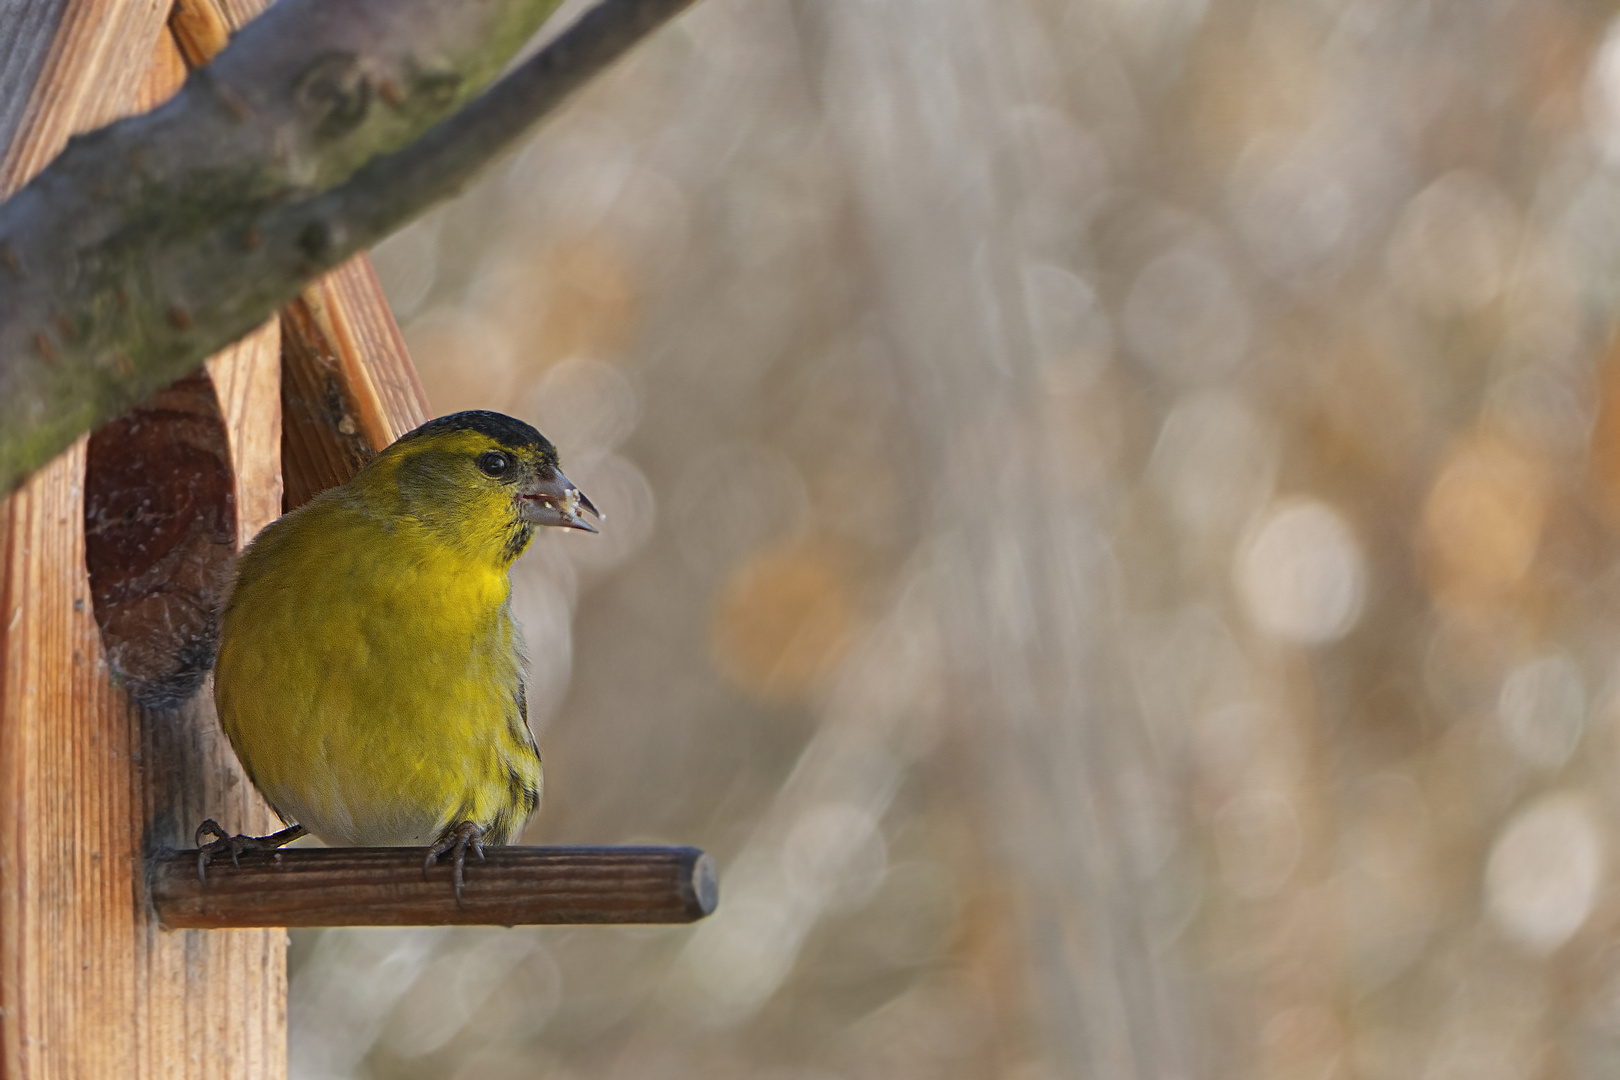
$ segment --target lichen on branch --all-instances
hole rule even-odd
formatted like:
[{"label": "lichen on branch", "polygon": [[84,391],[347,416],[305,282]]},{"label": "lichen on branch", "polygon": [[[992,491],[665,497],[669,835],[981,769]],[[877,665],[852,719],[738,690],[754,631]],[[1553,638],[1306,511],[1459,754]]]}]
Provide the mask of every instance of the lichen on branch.
[{"label": "lichen on branch", "polygon": [[692,0],[604,0],[540,52],[490,87],[489,83],[549,16],[559,0],[283,0],[240,32],[212,64],[194,72],[178,95],[157,109],[74,139],[56,160],[0,207],[0,495],[83,434],[162,388],[258,324],[317,276],[458,190],[547,111]]}]

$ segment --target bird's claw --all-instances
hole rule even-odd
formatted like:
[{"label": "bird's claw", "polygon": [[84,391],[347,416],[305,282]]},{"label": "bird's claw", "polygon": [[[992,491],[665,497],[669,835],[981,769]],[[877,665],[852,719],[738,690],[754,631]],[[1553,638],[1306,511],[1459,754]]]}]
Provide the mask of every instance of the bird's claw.
[{"label": "bird's claw", "polygon": [[[194,837],[198,850],[198,877],[200,882],[206,883],[206,870],[210,862],[221,854],[229,853],[233,866],[239,866],[239,855],[245,852],[258,851],[273,851],[306,834],[307,830],[299,825],[293,825],[276,833],[261,837],[255,837],[239,834],[233,836],[226,833],[214,819],[206,819],[197,829]],[[215,837],[212,841],[205,844],[204,837]]]},{"label": "bird's claw", "polygon": [[448,830],[428,849],[423,868],[424,879],[441,855],[447,852],[452,852],[452,880],[458,908],[463,907],[464,871],[466,852],[470,846],[481,861],[485,858],[483,841],[484,829],[474,822],[466,821]]}]

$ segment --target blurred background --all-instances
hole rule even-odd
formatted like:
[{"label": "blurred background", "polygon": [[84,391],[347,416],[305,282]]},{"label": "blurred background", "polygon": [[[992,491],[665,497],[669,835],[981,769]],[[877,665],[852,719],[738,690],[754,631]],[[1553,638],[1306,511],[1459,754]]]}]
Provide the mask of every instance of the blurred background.
[{"label": "blurred background", "polygon": [[533,661],[532,715],[546,758],[547,798],[529,842],[675,842],[704,846],[721,864],[721,909],[696,927],[323,931],[294,935],[291,1005],[293,1075],[314,1078],[918,1080],[940,1077],[1516,1080],[1616,1076],[1620,1061],[1620,399],[1620,23],[1588,0],[705,0],[578,98],[476,188],[381,245],[374,255],[436,410],[498,408],[538,423],[607,520],[601,536],[543,535],[513,574]]}]

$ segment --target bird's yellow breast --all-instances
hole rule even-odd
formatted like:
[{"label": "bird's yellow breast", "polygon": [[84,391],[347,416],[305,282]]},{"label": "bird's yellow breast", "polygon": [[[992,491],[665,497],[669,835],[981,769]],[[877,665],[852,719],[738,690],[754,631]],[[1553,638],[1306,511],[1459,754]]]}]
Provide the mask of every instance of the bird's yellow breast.
[{"label": "bird's yellow breast", "polygon": [[242,557],[236,587],[222,619],[215,691],[221,723],[251,778],[286,820],[301,823],[328,844],[431,844],[450,824],[477,821],[498,844],[520,827],[539,799],[540,761],[524,717],[521,639],[509,611],[510,583],[504,566],[474,556],[406,517],[376,513],[353,495],[338,491],[322,496],[267,528]]}]

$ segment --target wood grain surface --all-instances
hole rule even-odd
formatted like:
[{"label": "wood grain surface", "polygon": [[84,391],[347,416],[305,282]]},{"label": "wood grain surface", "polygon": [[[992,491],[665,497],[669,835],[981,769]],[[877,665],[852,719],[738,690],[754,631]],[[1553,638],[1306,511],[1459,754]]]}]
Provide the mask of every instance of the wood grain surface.
[{"label": "wood grain surface", "polygon": [[368,256],[361,254],[306,289],[302,299],[331,344],[358,407],[361,431],[374,448],[379,450],[432,417],[428,401]]},{"label": "wood grain surface", "polygon": [[[130,748],[136,743],[135,715],[108,686],[85,578],[82,535],[83,439],[30,479],[0,511],[0,805],[5,806],[0,835],[0,1064],[6,1077],[144,1075],[138,1064],[151,1040],[137,1017],[144,1009],[138,987],[141,964],[135,955],[146,918],[139,912],[140,812]],[[164,11],[151,5],[86,2],[64,5],[52,31],[0,57],[0,86],[26,98],[10,144],[0,154],[0,195],[10,194],[60,149],[72,133],[106,122],[130,108],[163,24]]]},{"label": "wood grain surface", "polygon": [[711,913],[717,903],[718,885],[712,861],[701,851],[688,847],[514,847],[487,848],[484,861],[469,855],[465,869],[466,886],[460,905],[453,894],[450,865],[442,861],[425,875],[421,848],[302,848],[242,855],[237,866],[225,858],[210,864],[205,881],[199,878],[195,851],[174,852],[152,863],[152,896],[165,925],[178,927],[582,924],[691,922]]},{"label": "wood grain surface", "polygon": [[[169,0],[25,0],[5,7],[21,9],[5,17],[27,33],[0,55],[0,85],[5,86],[8,110],[16,112],[10,140],[0,151],[0,195],[10,195],[60,152],[70,135],[102,125],[136,109],[136,92],[144,76],[145,64],[169,11]],[[22,11],[39,10],[40,19],[28,19]],[[20,109],[10,103],[23,100]]]},{"label": "wood grain surface", "polygon": [[345,483],[377,452],[374,444],[360,428],[359,408],[333,344],[302,298],[286,306],[281,312],[282,356],[281,413],[283,422],[281,456],[285,474],[283,511],[294,509],[325,489]]}]

